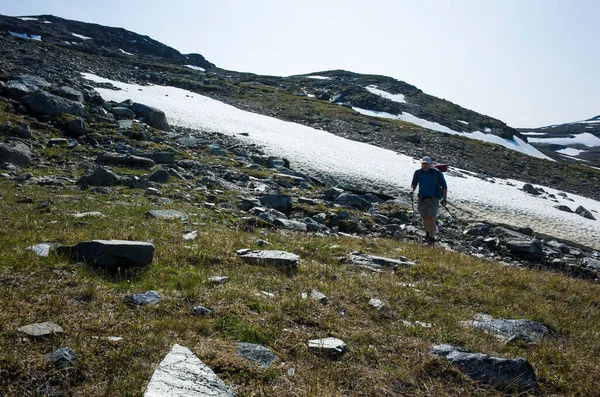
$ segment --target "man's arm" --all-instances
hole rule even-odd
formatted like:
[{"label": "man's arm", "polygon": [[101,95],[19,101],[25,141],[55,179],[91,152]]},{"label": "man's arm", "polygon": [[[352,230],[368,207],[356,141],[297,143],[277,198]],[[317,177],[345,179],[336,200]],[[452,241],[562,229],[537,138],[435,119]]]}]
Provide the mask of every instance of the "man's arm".
[{"label": "man's arm", "polygon": [[410,188],[409,193],[409,194],[411,197],[412,198],[414,194],[414,190],[415,190],[418,184],[419,174],[420,176],[419,170],[417,170],[413,175],[413,179],[412,179]]},{"label": "man's arm", "polygon": [[445,180],[445,178],[442,172],[438,170],[440,178],[439,182],[441,183],[442,199],[441,204],[445,207],[447,204],[447,184]]}]

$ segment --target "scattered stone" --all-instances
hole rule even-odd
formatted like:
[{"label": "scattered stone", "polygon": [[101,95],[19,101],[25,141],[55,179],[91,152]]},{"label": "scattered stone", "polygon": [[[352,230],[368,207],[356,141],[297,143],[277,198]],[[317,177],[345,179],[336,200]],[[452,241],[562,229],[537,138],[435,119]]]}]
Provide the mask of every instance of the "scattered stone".
[{"label": "scattered stone", "polygon": [[152,290],[142,294],[134,294],[127,296],[125,300],[130,303],[141,306],[148,305],[154,305],[158,303],[161,299],[160,293]]},{"label": "scattered stone", "polygon": [[455,346],[447,345],[438,345],[433,348],[432,353],[444,357],[452,364],[456,366],[466,375],[474,380],[490,384],[498,389],[503,391],[508,390],[533,391],[537,386],[536,376],[533,369],[529,362],[523,358],[509,359],[494,357],[480,353],[473,353]]},{"label": "scattered stone", "polygon": [[399,267],[410,267],[416,265],[416,263],[408,261],[404,259],[395,259],[382,257],[359,253],[360,252],[352,252],[348,257],[352,265],[363,267],[370,269],[375,269],[379,270],[382,268],[386,268],[395,270]]},{"label": "scattered stone", "polygon": [[201,316],[209,314],[212,312],[211,310],[203,306],[196,306],[192,309],[192,313],[197,316]]},{"label": "scattered stone", "polygon": [[192,241],[196,239],[198,235],[198,231],[192,231],[183,235],[183,239],[186,241]]},{"label": "scattered stone", "polygon": [[55,366],[60,368],[65,367],[71,367],[75,366],[77,362],[76,355],[75,351],[67,347],[62,347],[47,356],[47,360]]},{"label": "scattered stone", "polygon": [[345,343],[341,340],[333,337],[327,337],[329,338],[310,340],[308,342],[308,348],[314,352],[318,354],[335,357],[341,356],[347,351],[347,347]]},{"label": "scattered stone", "polygon": [[131,106],[131,110],[139,117],[143,117],[143,121],[150,126],[163,131],[169,131],[169,125],[166,116],[164,112],[160,110],[143,104],[137,103],[133,103]]},{"label": "scattered stone", "polygon": [[21,332],[33,337],[39,337],[63,333],[63,328],[56,324],[52,322],[45,322],[41,323],[36,323],[27,325],[19,328],[17,331]]},{"label": "scattered stone", "polygon": [[164,220],[170,220],[179,219],[183,221],[187,221],[187,217],[184,213],[174,210],[151,210],[145,213],[145,217],[150,218]]},{"label": "scattered stone", "polygon": [[461,322],[465,326],[480,329],[487,332],[504,338],[505,340],[515,338],[521,339],[531,343],[536,343],[545,338],[551,335],[551,331],[541,323],[530,320],[522,319],[510,319],[498,318],[494,319],[491,315],[479,314],[472,320]]},{"label": "scattered stone", "polygon": [[101,212],[93,211],[91,212],[86,212],[73,214],[73,217],[77,218],[92,217],[104,217],[104,216]]},{"label": "scattered stone", "polygon": [[[314,289],[312,289],[310,293],[310,298],[318,302],[323,303],[327,303],[328,299],[325,295]],[[305,292],[301,294],[302,299],[308,299],[309,295],[309,294]]]},{"label": "scattered stone", "polygon": [[228,281],[229,279],[229,277],[223,276],[214,276],[207,279],[207,282],[214,285],[221,285]]},{"label": "scattered stone", "polygon": [[52,246],[53,245],[45,243],[41,243],[26,248],[26,249],[31,251],[36,255],[40,257],[48,257]]},{"label": "scattered stone", "polygon": [[374,307],[375,308],[380,311],[384,311],[386,307],[384,303],[381,300],[373,298],[369,300],[369,305]]},{"label": "scattered stone", "polygon": [[272,265],[296,268],[300,259],[298,255],[278,250],[265,250],[261,251],[252,251],[237,255],[246,262],[264,265]]},{"label": "scattered stone", "polygon": [[127,267],[144,266],[151,264],[154,252],[154,245],[150,243],[133,241],[117,240],[91,240],[93,241],[82,242],[74,246],[59,246],[57,249],[58,254],[70,256],[79,261],[84,261],[101,267],[112,268],[123,266]]},{"label": "scattered stone", "polygon": [[239,343],[236,350],[236,355],[258,364],[260,368],[265,368],[269,367],[272,362],[278,359],[278,358],[271,350],[266,347],[260,345],[249,343]]},{"label": "scattered stone", "polygon": [[190,350],[185,347],[175,344],[171,350],[159,365],[152,377],[144,393],[144,397],[186,396],[187,397],[235,397],[233,391],[207,366],[193,354]]}]

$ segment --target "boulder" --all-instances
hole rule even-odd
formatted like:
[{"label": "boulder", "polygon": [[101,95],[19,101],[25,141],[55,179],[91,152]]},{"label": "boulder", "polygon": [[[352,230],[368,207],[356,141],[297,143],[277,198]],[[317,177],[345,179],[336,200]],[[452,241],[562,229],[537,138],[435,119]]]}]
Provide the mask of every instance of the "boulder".
[{"label": "boulder", "polygon": [[596,219],[589,210],[588,210],[582,206],[578,206],[574,213],[576,213],[581,216],[587,219],[593,220],[597,220]]},{"label": "boulder", "polygon": [[164,183],[169,182],[169,181],[171,177],[168,171],[162,168],[160,168],[148,175],[147,178],[150,181],[160,183]]},{"label": "boulder", "polygon": [[127,155],[111,152],[105,152],[98,155],[95,161],[99,164],[108,165],[117,165],[130,167],[151,168],[155,163],[149,158],[131,155]]},{"label": "boulder", "polygon": [[542,245],[539,240],[511,240],[506,243],[506,248],[514,255],[525,259],[536,260],[542,259],[544,257],[544,253]]},{"label": "boulder", "polygon": [[270,265],[290,267],[294,268],[297,267],[299,259],[300,259],[298,255],[283,251],[273,250],[264,250],[262,251],[251,251],[238,254],[238,256],[246,262],[264,265]]},{"label": "boulder", "polygon": [[51,86],[51,84],[42,78],[37,76],[29,75],[21,75],[7,82],[7,89],[10,97],[15,100],[19,101],[26,96],[31,94],[44,88],[47,88]]},{"label": "boulder", "polygon": [[117,174],[112,171],[100,166],[93,172],[84,176],[80,177],[77,183],[82,186],[114,186],[120,184],[121,180]]},{"label": "boulder", "polygon": [[262,205],[276,210],[282,212],[286,214],[290,213],[292,209],[292,200],[291,196],[283,194],[271,194],[273,195],[268,195],[258,198]]},{"label": "boulder", "polygon": [[131,110],[135,113],[137,117],[143,117],[143,121],[150,126],[163,131],[169,131],[169,125],[167,121],[166,116],[164,112],[160,110],[143,104],[137,103],[133,103],[131,106]]},{"label": "boulder", "polygon": [[131,109],[124,107],[112,107],[110,111],[117,117],[119,117],[129,119],[133,119],[135,118],[135,114]]},{"label": "boulder", "polygon": [[77,118],[72,120],[68,122],[67,127],[71,135],[77,136],[81,136],[85,135],[86,131],[86,125],[83,119],[79,117]]},{"label": "boulder", "polygon": [[536,376],[532,367],[526,359],[522,358],[510,359],[494,357],[480,353],[473,353],[455,346],[447,345],[439,345],[432,348],[432,353],[444,357],[453,365],[457,367],[466,375],[473,380],[483,382],[491,385],[502,391],[509,390],[531,391],[537,387],[537,383]]},{"label": "boulder", "polygon": [[259,367],[264,368],[269,367],[272,362],[278,359],[278,358],[271,350],[266,347],[259,345],[251,343],[238,343],[236,351],[236,355],[252,362],[256,363]]},{"label": "boulder", "polygon": [[540,191],[531,184],[527,183],[528,184],[524,184],[522,189],[527,193],[534,195],[540,195],[541,193]]},{"label": "boulder", "polygon": [[82,102],[84,101],[84,97],[83,93],[71,87],[66,86],[62,86],[55,90],[53,90],[53,94],[54,94],[67,99],[78,102]]},{"label": "boulder", "polygon": [[25,104],[33,111],[42,114],[47,114],[51,116],[57,116],[64,113],[81,117],[85,116],[85,110],[83,105],[79,102],[74,101],[43,91],[38,91],[25,98]]},{"label": "boulder", "polygon": [[335,198],[333,202],[341,206],[360,210],[365,211],[372,207],[372,205],[370,202],[359,196],[351,193],[344,192]]},{"label": "boulder", "polygon": [[32,163],[32,153],[29,147],[21,142],[10,144],[12,143],[0,143],[0,164],[5,163],[11,163],[21,167],[29,167]]},{"label": "boulder", "polygon": [[185,347],[175,344],[171,350],[158,366],[156,370],[152,376],[143,396],[146,397],[184,396],[189,397],[235,397],[233,391],[207,366],[193,354],[190,350]]},{"label": "boulder", "polygon": [[98,266],[107,268],[124,267],[137,267],[150,265],[153,259],[154,249],[154,245],[150,243],[145,242],[118,240],[91,240],[93,241],[81,242],[74,246],[58,246],[57,253],[70,256],[78,260],[87,262]]},{"label": "boulder", "polygon": [[565,205],[557,205],[553,207],[559,210],[566,212],[573,213],[573,210],[569,207]]}]

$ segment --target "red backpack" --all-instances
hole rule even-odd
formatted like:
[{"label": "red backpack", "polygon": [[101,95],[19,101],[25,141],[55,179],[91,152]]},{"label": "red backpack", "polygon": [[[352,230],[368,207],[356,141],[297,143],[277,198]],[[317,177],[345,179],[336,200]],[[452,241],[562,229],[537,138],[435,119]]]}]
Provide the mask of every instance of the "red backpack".
[{"label": "red backpack", "polygon": [[434,163],[433,166],[435,168],[442,172],[446,172],[448,169],[448,165],[446,164],[440,164]]}]

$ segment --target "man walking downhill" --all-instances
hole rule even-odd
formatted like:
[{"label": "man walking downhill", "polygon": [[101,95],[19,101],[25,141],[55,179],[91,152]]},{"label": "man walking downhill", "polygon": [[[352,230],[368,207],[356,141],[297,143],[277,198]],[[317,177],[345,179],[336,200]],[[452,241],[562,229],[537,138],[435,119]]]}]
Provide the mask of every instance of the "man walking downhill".
[{"label": "man walking downhill", "polygon": [[417,209],[421,215],[428,245],[433,246],[435,242],[436,224],[437,214],[440,202],[444,208],[447,204],[447,185],[443,173],[432,166],[432,159],[426,155],[421,161],[421,169],[415,171],[410,188],[410,196],[412,201],[414,196],[414,190],[419,186]]}]

